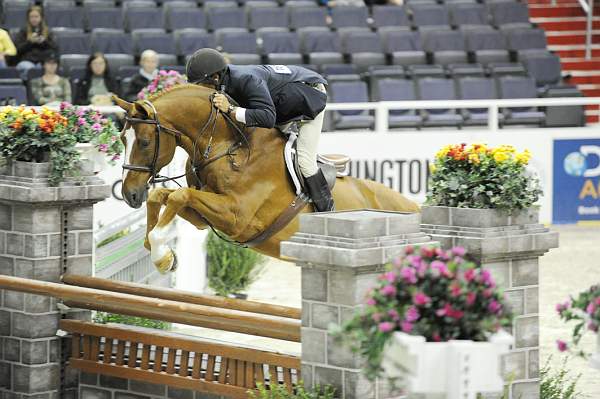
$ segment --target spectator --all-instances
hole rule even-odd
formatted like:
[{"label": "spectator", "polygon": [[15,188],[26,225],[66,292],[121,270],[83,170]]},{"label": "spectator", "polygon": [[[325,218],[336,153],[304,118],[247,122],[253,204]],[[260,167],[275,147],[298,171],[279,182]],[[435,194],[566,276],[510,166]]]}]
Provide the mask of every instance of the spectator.
[{"label": "spectator", "polygon": [[158,54],[152,50],[146,50],[141,53],[140,64],[141,67],[138,74],[134,75],[131,80],[129,88],[126,95],[126,100],[133,101],[137,100],[137,94],[155,78],[158,72]]},{"label": "spectator", "polygon": [[24,77],[26,77],[26,71],[34,67],[39,66],[50,56],[56,56],[58,48],[48,27],[43,18],[42,8],[38,6],[31,6],[27,13],[27,21],[26,26],[19,31],[15,40],[19,62],[16,67],[23,72]]},{"label": "spectator", "polygon": [[42,77],[31,80],[31,90],[33,99],[35,105],[54,105],[64,101],[68,102],[72,102],[70,84],[68,79],[57,75],[58,63],[56,56],[52,55],[44,61],[43,65],[44,73]]},{"label": "spectator", "polygon": [[4,68],[7,67],[6,56],[15,56],[17,52],[16,48],[7,31],[3,29],[0,29],[0,68]]},{"label": "spectator", "polygon": [[118,86],[116,82],[111,76],[106,58],[102,53],[97,52],[91,55],[88,59],[86,67],[86,71],[84,79],[79,82],[77,86],[75,104],[86,105],[112,105],[111,95],[118,94]]}]

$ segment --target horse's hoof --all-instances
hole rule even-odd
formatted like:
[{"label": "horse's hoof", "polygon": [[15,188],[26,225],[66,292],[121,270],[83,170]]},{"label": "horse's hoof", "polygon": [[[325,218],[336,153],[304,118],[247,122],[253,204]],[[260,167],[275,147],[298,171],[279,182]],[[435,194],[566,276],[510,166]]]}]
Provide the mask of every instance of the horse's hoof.
[{"label": "horse's hoof", "polygon": [[155,266],[157,270],[160,274],[165,274],[172,271],[176,268],[176,258],[174,252],[170,250],[157,262],[155,262]]}]

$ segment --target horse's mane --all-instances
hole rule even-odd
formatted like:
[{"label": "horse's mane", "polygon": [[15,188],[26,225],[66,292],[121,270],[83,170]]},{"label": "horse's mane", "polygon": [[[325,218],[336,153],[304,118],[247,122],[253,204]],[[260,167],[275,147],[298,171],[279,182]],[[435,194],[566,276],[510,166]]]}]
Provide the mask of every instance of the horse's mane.
[{"label": "horse's mane", "polygon": [[187,83],[178,83],[171,87],[160,91],[151,95],[148,99],[149,101],[153,102],[171,93],[190,89],[191,90],[201,90],[207,92],[207,96],[213,92],[214,90],[206,87],[195,84]]}]

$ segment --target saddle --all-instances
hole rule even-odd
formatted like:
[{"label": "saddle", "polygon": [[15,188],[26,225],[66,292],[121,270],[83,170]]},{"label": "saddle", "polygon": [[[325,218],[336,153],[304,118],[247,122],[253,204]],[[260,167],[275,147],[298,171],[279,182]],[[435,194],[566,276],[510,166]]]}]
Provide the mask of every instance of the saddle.
[{"label": "saddle", "polygon": [[[337,178],[341,178],[348,175],[348,166],[350,159],[348,156],[339,154],[318,154],[317,159],[317,163],[319,168],[322,172],[331,191],[335,185]],[[286,167],[295,189],[296,195],[309,192],[305,186],[305,180],[300,171],[298,162],[297,151],[297,133],[292,131],[287,131],[288,139],[284,149],[284,156]]]}]

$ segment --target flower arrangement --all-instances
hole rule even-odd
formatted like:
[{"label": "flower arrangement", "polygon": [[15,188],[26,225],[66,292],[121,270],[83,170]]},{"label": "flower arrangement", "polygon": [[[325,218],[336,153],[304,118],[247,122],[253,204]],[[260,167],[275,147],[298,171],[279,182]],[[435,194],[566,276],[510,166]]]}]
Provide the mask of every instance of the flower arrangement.
[{"label": "flower arrangement", "polygon": [[76,169],[79,161],[79,153],[75,150],[76,138],[69,130],[67,119],[60,114],[47,108],[37,111],[33,108],[7,106],[0,109],[0,154],[8,160],[35,162],[51,161],[51,169],[49,178],[50,184],[55,185],[62,180],[66,172]]},{"label": "flower arrangement", "polygon": [[428,194],[426,204],[436,206],[445,206],[467,208],[488,208],[510,210],[522,209],[527,208],[534,204],[542,193],[539,185],[539,181],[528,173],[527,168],[531,155],[528,149],[518,154],[513,146],[505,145],[497,147],[489,147],[484,144],[474,144],[468,145],[464,143],[444,146],[436,155],[434,163],[430,165],[430,190]]},{"label": "flower arrangement", "polygon": [[174,70],[164,71],[166,70],[161,70],[153,80],[143,89],[138,93],[137,98],[141,100],[147,99],[154,94],[160,91],[168,89],[178,84],[187,83],[187,81],[185,77]]},{"label": "flower arrangement", "polygon": [[99,112],[90,108],[84,108],[73,105],[69,103],[64,102],[60,104],[60,114],[67,120],[68,128],[75,137],[78,143],[91,143],[101,153],[105,154],[109,159],[109,163],[113,166],[118,159],[125,148],[119,137],[120,133],[114,122],[110,119],[105,117]]},{"label": "flower arrangement", "polygon": [[587,330],[597,334],[600,328],[600,285],[596,285],[579,294],[576,298],[572,297],[566,302],[557,304],[556,308],[561,320],[568,322],[575,321],[576,323],[572,332],[572,344],[570,345],[566,342],[562,340],[557,340],[557,346],[559,351],[563,352],[570,351],[579,356],[586,358],[590,355],[584,351],[575,349]]},{"label": "flower arrangement", "polygon": [[499,291],[489,271],[477,267],[474,263],[466,261],[464,248],[456,247],[446,251],[436,247],[425,246],[418,249],[408,246],[402,256],[389,266],[389,271],[381,275],[376,286],[368,293],[365,306],[361,312],[333,333],[340,339],[349,343],[354,351],[360,353],[366,361],[365,371],[368,378],[374,378],[381,374],[381,362],[385,345],[397,330],[413,335],[423,335],[427,341],[440,342],[457,339],[483,341],[503,327],[511,326],[512,315],[505,305],[503,296]]}]

